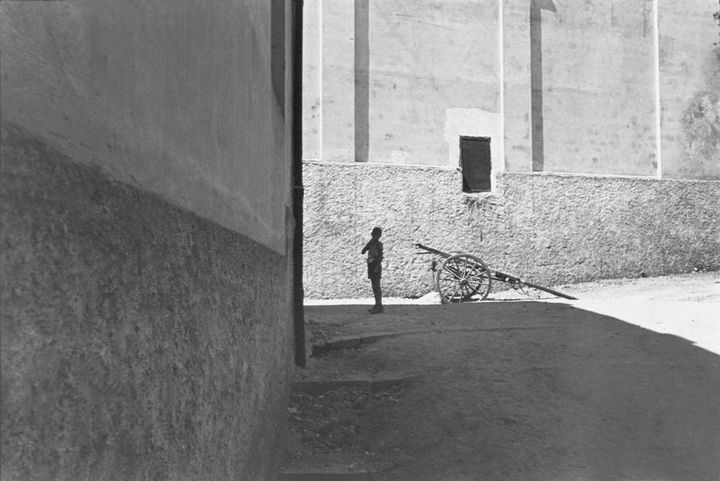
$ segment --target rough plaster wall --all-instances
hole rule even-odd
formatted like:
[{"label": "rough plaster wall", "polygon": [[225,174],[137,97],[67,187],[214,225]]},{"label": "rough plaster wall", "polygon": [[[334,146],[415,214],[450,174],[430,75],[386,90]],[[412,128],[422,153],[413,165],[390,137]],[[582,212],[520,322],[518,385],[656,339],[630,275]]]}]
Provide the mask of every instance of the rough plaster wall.
[{"label": "rough plaster wall", "polygon": [[720,46],[716,46],[718,28],[711,15],[719,8],[716,0],[659,0],[660,89],[662,110],[662,170],[664,178],[720,179]]},{"label": "rough plaster wall", "polygon": [[372,296],[361,250],[375,224],[383,227],[385,252],[383,275],[385,296],[418,296],[433,289],[428,256],[419,256],[411,244],[419,242],[447,251],[460,250],[477,254],[493,267],[542,283],[553,284],[604,278],[686,272],[697,266],[720,269],[720,183],[697,181],[661,181],[643,178],[511,173],[498,173],[494,193],[485,195],[468,195],[461,192],[461,174],[454,169],[358,164],[306,163],[305,168],[305,293],[311,297],[353,297]]},{"label": "rough plaster wall", "polygon": [[97,170],[75,164],[23,130],[5,124],[2,141],[2,255],[0,261],[2,304],[2,448],[2,480],[76,480],[80,479],[131,480],[271,480],[275,449],[284,414],[292,349],[286,285],[278,280],[287,278],[285,258],[233,232],[126,185],[111,181]]},{"label": "rough plaster wall", "polygon": [[81,0],[73,1],[0,1],[0,62],[2,66],[2,117],[43,137],[76,162],[97,166],[117,179],[162,196],[173,203],[237,231],[283,254],[285,250],[285,205],[289,205],[289,169],[280,103],[271,90],[271,2],[266,0],[159,0],[148,2],[121,0]]}]

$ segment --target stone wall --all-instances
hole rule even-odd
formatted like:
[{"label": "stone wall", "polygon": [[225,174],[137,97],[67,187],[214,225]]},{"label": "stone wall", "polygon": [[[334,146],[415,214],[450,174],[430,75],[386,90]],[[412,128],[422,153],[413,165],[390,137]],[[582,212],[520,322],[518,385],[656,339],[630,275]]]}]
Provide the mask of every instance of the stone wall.
[{"label": "stone wall", "polygon": [[428,270],[430,257],[418,255],[412,243],[419,242],[447,251],[459,250],[477,254],[491,266],[542,283],[553,285],[595,279],[688,272],[696,267],[719,269],[720,261],[720,182],[704,181],[662,180],[636,177],[506,173],[497,173],[493,194],[463,194],[461,173],[455,169],[367,164],[353,164],[309,162],[305,164],[305,292],[308,297],[333,298],[372,296],[361,251],[374,225],[382,226],[385,255],[383,277],[384,293],[388,296],[419,296],[432,290],[432,275]]},{"label": "stone wall", "polygon": [[130,186],[109,179],[97,170],[76,164],[21,129],[6,125],[3,130],[1,191],[2,255],[0,262],[2,302],[2,481],[103,479],[110,480],[267,480],[277,465],[275,444],[283,428],[292,349],[287,288],[279,279],[287,278],[286,259],[266,247]]}]

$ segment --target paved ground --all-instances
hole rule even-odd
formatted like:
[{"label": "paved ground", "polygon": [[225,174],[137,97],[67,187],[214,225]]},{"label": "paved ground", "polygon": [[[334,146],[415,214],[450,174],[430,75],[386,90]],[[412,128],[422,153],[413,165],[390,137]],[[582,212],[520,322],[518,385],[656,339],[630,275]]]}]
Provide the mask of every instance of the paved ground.
[{"label": "paved ground", "polygon": [[305,308],[314,354],[307,368],[298,372],[289,410],[291,433],[285,460],[286,479],[326,480],[333,479],[411,480],[666,481],[720,481],[720,272],[679,276],[602,282],[560,287],[580,300],[521,300],[508,293],[492,294],[493,300],[457,305],[438,305],[433,295],[418,301],[388,300],[385,314],[373,316],[357,301],[318,302]]}]

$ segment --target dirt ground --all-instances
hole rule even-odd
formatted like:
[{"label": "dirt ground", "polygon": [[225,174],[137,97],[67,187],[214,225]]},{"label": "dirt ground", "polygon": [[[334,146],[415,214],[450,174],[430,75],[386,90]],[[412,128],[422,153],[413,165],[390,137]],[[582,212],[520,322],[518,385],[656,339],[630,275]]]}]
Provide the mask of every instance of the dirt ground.
[{"label": "dirt ground", "polygon": [[369,300],[308,302],[305,313],[313,354],[306,369],[298,369],[288,410],[290,431],[283,467],[283,480],[319,480],[342,479],[462,481],[466,480],[609,481],[720,481],[720,272],[654,278],[626,279],[558,287],[579,299],[527,299],[513,292],[494,293],[487,301],[441,306],[433,294],[418,300],[386,299],[385,314],[369,315]]}]

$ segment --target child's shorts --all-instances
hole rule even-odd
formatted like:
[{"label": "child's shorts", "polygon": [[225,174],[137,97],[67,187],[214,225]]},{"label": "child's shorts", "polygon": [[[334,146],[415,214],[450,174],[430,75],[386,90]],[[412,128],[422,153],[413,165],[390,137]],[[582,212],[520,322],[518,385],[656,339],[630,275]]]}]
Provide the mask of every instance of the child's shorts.
[{"label": "child's shorts", "polygon": [[373,263],[369,263],[368,266],[368,278],[371,279],[380,279],[381,277],[382,271],[382,267],[380,262],[377,262]]}]

